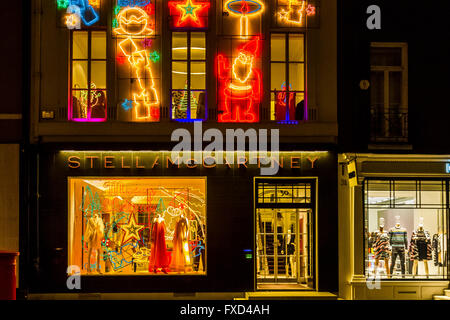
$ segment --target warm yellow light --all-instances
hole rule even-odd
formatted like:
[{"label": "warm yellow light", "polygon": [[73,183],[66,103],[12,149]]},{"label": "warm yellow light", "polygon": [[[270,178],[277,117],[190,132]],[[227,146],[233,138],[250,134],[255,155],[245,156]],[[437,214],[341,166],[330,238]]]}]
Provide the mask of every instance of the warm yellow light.
[{"label": "warm yellow light", "polygon": [[[240,10],[232,10],[230,6],[233,3],[240,2],[235,0],[229,0],[224,3],[224,8],[230,15],[235,16],[240,18],[240,34],[241,38],[247,39],[249,34],[249,17],[251,18],[256,17],[260,15],[264,12],[265,8],[263,1],[257,0],[244,0],[240,1],[242,4]],[[259,8],[252,11],[248,11],[248,4],[253,4],[259,6]]]}]

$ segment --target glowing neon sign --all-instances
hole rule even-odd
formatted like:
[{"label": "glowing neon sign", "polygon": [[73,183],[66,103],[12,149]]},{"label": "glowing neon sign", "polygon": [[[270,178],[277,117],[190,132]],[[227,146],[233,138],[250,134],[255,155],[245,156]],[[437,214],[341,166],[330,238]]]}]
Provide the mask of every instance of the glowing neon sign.
[{"label": "glowing neon sign", "polygon": [[221,98],[219,102],[219,108],[222,112],[218,118],[218,122],[259,122],[259,117],[258,108],[261,100],[262,86],[262,82],[261,71],[254,66],[255,62],[259,55],[260,49],[259,40],[259,36],[254,39],[246,42],[238,49],[238,54],[231,67],[227,58],[220,54],[217,57],[217,76],[219,80],[219,94]]},{"label": "glowing neon sign", "polygon": [[180,1],[168,1],[171,17],[177,18],[173,25],[177,28],[182,27],[204,28],[208,26],[207,25],[205,17],[207,17],[210,6],[209,1],[197,2],[192,1],[194,0],[184,0]]},{"label": "glowing neon sign", "polygon": [[76,15],[82,21],[85,26],[91,26],[99,21],[99,15],[93,7],[100,7],[99,0],[57,0],[57,5],[58,9],[67,9],[66,24],[69,29],[73,29],[75,28],[79,29],[79,25],[75,16]]},{"label": "glowing neon sign", "polygon": [[277,13],[280,21],[284,23],[293,24],[300,26],[303,26],[305,23],[305,16],[311,16],[316,14],[316,6],[309,4],[304,0],[284,0],[285,3],[287,3],[287,11],[283,8]]},{"label": "glowing neon sign", "polygon": [[240,34],[241,38],[247,38],[249,34],[249,17],[254,17],[258,16],[263,12],[265,7],[263,2],[259,0],[229,0],[224,4],[224,8],[230,15],[240,17]]},{"label": "glowing neon sign", "polygon": [[150,4],[151,0],[118,0],[118,5],[121,7],[128,7],[126,6],[133,7],[144,7]]},{"label": "glowing neon sign", "polygon": [[135,41],[136,38],[142,38],[151,35],[155,32],[151,27],[150,18],[146,11],[138,7],[126,7],[120,11],[117,17],[118,24],[118,28],[114,29],[114,33],[120,38],[124,38],[118,45],[119,49],[127,59],[135,74],[139,87],[138,91],[133,93],[133,107],[135,120],[142,121],[158,121],[160,116],[159,103],[160,103],[157,91],[155,87],[153,75],[150,61],[154,61],[155,57],[151,59],[147,51],[139,41]]}]

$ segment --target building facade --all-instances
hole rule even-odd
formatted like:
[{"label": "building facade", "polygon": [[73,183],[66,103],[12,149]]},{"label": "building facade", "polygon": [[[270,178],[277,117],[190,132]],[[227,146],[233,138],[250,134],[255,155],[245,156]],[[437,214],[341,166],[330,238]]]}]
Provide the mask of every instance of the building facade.
[{"label": "building facade", "polygon": [[[307,290],[313,292],[338,292],[337,137],[337,21],[338,9],[336,1],[209,1],[193,0],[165,1],[77,1],[37,0],[33,2],[31,72],[35,75],[31,82],[30,140],[32,147],[30,185],[34,197],[29,203],[24,228],[29,229],[27,245],[23,247],[27,268],[22,272],[21,282],[29,293],[72,293],[67,286],[67,276],[81,274],[81,292],[251,292],[263,290]],[[182,138],[195,152],[183,152],[179,160],[170,153]],[[219,148],[237,140],[243,143],[224,156]],[[206,148],[214,139],[219,147],[211,155]],[[267,141],[267,155],[254,154]],[[262,169],[279,168],[272,174],[264,174]]]},{"label": "building facade", "polygon": [[[445,123],[448,112],[444,88],[448,85],[448,80],[442,72],[447,67],[446,56],[440,32],[430,33],[429,30],[444,30],[446,4],[438,9],[425,27],[418,22],[422,13],[405,1],[346,1],[342,3],[341,38],[340,102],[339,207],[339,224],[343,229],[339,236],[340,296],[346,299],[431,299],[442,294],[449,287],[448,258],[449,197],[448,193],[449,159],[448,127]],[[427,43],[435,44],[432,51]]]}]

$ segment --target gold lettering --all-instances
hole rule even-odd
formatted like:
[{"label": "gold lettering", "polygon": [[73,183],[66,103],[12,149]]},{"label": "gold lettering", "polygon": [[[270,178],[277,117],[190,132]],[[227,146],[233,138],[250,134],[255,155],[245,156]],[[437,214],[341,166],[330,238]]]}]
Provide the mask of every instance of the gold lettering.
[{"label": "gold lettering", "polygon": [[295,169],[300,169],[300,157],[291,157],[291,169],[297,168]]},{"label": "gold lettering", "polygon": [[[114,169],[115,167],[112,162],[115,158],[114,156],[105,156],[104,159],[104,168],[109,169]],[[123,158],[122,159],[123,161]],[[112,160],[109,160],[110,159]]]},{"label": "gold lettering", "polygon": [[[70,156],[68,159],[69,163],[68,164],[69,168],[75,169],[80,168],[81,164],[80,162],[80,158],[76,156]],[[77,159],[79,161],[71,160],[73,159]]]},{"label": "gold lettering", "polygon": [[96,156],[87,156],[86,159],[90,159],[90,168],[92,169],[94,166],[94,159],[98,159],[100,157]]},{"label": "gold lettering", "polygon": [[153,163],[152,168],[152,169],[156,167],[155,166],[159,165],[159,156],[157,156]]},{"label": "gold lettering", "polygon": [[121,159],[122,169],[128,169],[132,167],[130,166],[125,166],[124,163],[124,158],[122,155]]},{"label": "gold lettering", "polygon": [[145,168],[145,166],[140,166],[139,163],[140,157],[136,157],[136,168]]},{"label": "gold lettering", "polygon": [[307,159],[309,160],[311,164],[311,168],[314,169],[315,165],[315,162],[319,159],[318,157],[312,158],[308,157]]}]

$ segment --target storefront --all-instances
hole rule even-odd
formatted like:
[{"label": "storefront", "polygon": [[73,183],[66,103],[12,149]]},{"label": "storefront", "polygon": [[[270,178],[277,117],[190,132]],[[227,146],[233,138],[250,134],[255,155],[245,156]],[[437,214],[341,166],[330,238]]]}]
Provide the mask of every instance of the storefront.
[{"label": "storefront", "polygon": [[340,165],[347,169],[341,171],[339,194],[340,202],[339,223],[345,230],[340,236],[340,284],[341,296],[350,299],[430,299],[435,295],[442,294],[449,284],[448,230],[449,226],[449,158],[445,156],[427,156],[347,154],[340,156]]},{"label": "storefront", "polygon": [[119,150],[107,151],[87,149],[70,151],[48,146],[38,153],[37,192],[39,199],[29,219],[28,259],[39,262],[35,269],[28,272],[26,282],[30,293],[71,292],[66,285],[68,275],[81,274],[81,292],[250,292],[260,290],[305,290],[334,292],[338,291],[337,222],[337,159],[333,152],[319,151],[280,152],[278,157],[271,157],[271,165],[280,166],[276,176],[261,176],[264,161],[252,161],[252,154],[233,154],[234,161],[203,156],[184,163],[173,159],[169,151],[127,151]]}]

